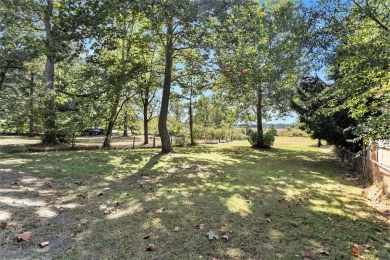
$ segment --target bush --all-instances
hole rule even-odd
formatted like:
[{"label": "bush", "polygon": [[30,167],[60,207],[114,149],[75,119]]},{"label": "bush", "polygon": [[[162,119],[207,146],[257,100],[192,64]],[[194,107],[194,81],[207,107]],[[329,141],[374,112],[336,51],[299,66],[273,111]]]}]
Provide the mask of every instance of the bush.
[{"label": "bush", "polygon": [[[275,138],[272,132],[271,131],[265,132],[266,133],[253,131],[248,135],[248,140],[252,146],[256,147],[261,148],[270,148],[270,146],[272,146],[275,140]],[[262,143],[263,144],[259,147],[258,147],[258,143]]]}]

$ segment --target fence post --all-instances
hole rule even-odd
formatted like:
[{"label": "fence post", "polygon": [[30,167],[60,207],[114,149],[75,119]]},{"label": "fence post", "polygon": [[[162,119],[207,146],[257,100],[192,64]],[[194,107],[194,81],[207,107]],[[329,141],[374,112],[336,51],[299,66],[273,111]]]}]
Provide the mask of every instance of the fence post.
[{"label": "fence post", "polygon": [[133,138],[133,143],[132,148],[135,149],[135,135]]},{"label": "fence post", "polygon": [[156,146],[156,138],[157,137],[153,136],[153,148],[157,147]]},{"label": "fence post", "polygon": [[74,150],[75,146],[75,133],[72,133],[72,147]]}]

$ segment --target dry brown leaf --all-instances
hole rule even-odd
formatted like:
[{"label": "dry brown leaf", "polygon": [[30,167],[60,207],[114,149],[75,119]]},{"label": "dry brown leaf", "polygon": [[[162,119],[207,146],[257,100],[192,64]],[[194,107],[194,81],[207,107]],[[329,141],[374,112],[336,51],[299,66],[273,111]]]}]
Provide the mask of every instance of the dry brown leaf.
[{"label": "dry brown leaf", "polygon": [[93,211],[90,210],[86,213],[90,214],[93,214]]},{"label": "dry brown leaf", "polygon": [[22,233],[17,235],[17,240],[20,241],[26,241],[30,239],[31,239],[32,235],[32,233],[27,231],[27,232]]},{"label": "dry brown leaf", "polygon": [[195,228],[199,229],[203,229],[204,228],[204,224],[197,224],[196,223]]},{"label": "dry brown leaf", "polygon": [[117,209],[115,208],[111,209],[109,209],[105,211],[104,212],[105,215],[112,214],[116,214],[117,213]]},{"label": "dry brown leaf", "polygon": [[359,245],[355,244],[353,244],[351,248],[351,250],[352,256],[357,257],[361,257],[360,254],[358,247],[359,249]]},{"label": "dry brown leaf", "polygon": [[66,251],[67,253],[71,253],[74,249],[74,246],[70,246]]},{"label": "dry brown leaf", "polygon": [[85,226],[89,223],[88,222],[87,220],[83,221],[77,225],[79,226],[77,227]]},{"label": "dry brown leaf", "polygon": [[266,218],[266,221],[269,223],[271,223],[271,219],[270,218]]},{"label": "dry brown leaf", "polygon": [[146,251],[154,251],[155,249],[155,245],[153,244],[149,244],[147,248],[146,247]]},{"label": "dry brown leaf", "polygon": [[181,227],[175,227],[174,230],[176,232],[180,231],[181,229]]},{"label": "dry brown leaf", "polygon": [[51,243],[48,241],[44,241],[46,242],[42,242],[38,245],[42,248],[46,247]]},{"label": "dry brown leaf", "polygon": [[318,250],[320,254],[324,255],[328,255],[326,256],[330,255],[330,250],[331,249],[327,248],[320,247]]},{"label": "dry brown leaf", "polygon": [[6,222],[1,222],[0,224],[0,228],[3,229],[5,229],[7,227],[8,223]]},{"label": "dry brown leaf", "polygon": [[312,255],[311,250],[307,249],[304,249],[303,253],[302,251],[302,255],[304,258],[304,260],[308,260],[312,259]]},{"label": "dry brown leaf", "polygon": [[222,238],[223,239],[227,241],[229,240],[229,236],[227,235],[223,235]]},{"label": "dry brown leaf", "polygon": [[161,213],[166,210],[165,209],[164,207],[163,207],[159,209],[155,212],[157,213]]},{"label": "dry brown leaf", "polygon": [[144,236],[143,235],[143,239],[149,239],[150,237],[150,235],[148,234]]}]

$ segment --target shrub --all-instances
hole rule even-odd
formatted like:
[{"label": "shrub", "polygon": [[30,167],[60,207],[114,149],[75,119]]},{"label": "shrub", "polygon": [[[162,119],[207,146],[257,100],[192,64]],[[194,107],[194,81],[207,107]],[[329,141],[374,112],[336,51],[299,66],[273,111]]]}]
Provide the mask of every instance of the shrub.
[{"label": "shrub", "polygon": [[[248,135],[248,140],[252,146],[256,147],[261,148],[270,148],[270,146],[272,146],[275,140],[275,138],[272,132],[271,131],[265,132],[266,133],[253,131]],[[257,143],[261,143],[264,145],[262,145],[259,147],[258,147]]]}]

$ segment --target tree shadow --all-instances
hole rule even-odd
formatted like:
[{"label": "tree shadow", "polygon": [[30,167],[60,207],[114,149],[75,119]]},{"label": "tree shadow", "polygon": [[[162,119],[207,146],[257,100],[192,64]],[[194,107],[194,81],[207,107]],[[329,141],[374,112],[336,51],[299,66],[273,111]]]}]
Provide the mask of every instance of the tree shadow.
[{"label": "tree shadow", "polygon": [[[198,146],[191,148],[176,148],[176,153],[165,155],[152,151],[114,151],[98,153],[90,152],[32,155],[9,156],[0,166],[12,169],[11,177],[2,182],[1,202],[7,205],[1,209],[10,213],[11,227],[3,235],[7,252],[3,255],[12,258],[24,250],[39,258],[49,256],[50,252],[36,248],[38,239],[52,239],[54,233],[62,234],[64,247],[75,247],[69,253],[62,249],[51,253],[55,257],[62,251],[64,256],[82,259],[109,258],[128,258],[139,259],[162,258],[174,259],[191,258],[223,258],[284,259],[297,258],[305,248],[311,250],[314,258],[322,258],[321,249],[329,249],[330,257],[337,259],[350,257],[350,246],[355,243],[366,246],[367,254],[385,259],[389,254],[386,224],[353,188],[354,180],[330,158],[321,153],[278,149],[259,151],[246,147],[231,148],[208,146]],[[32,241],[19,244],[11,238],[15,231],[19,232],[32,229],[35,235]],[[205,235],[210,229],[220,235],[220,240],[209,241]],[[144,251],[150,243],[156,244],[156,250],[149,252]],[[18,187],[12,187],[15,175],[19,181]],[[67,165],[68,173],[56,172]],[[26,168],[30,173],[20,174],[21,169]],[[29,199],[25,204],[17,199]],[[50,180],[50,185],[45,181],[44,176]],[[221,239],[224,234],[230,239]],[[42,216],[46,209],[47,218]],[[174,227],[181,227],[177,233]],[[17,227],[22,222],[23,228]],[[34,195],[38,190],[39,196]]]}]

